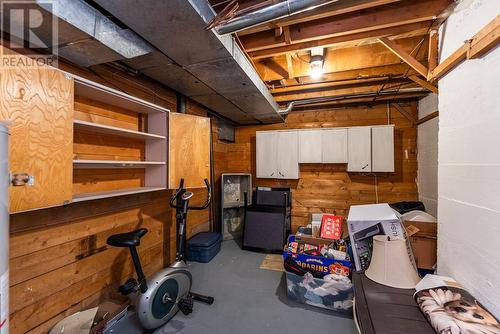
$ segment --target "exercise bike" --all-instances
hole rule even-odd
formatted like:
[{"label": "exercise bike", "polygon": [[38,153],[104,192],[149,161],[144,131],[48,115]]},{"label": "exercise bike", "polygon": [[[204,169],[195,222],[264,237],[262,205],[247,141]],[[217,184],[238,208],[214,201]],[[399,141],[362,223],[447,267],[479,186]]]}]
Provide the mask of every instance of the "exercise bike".
[{"label": "exercise bike", "polygon": [[214,298],[197,294],[190,291],[192,284],[192,275],[185,261],[186,251],[186,232],[187,214],[189,210],[202,210],[207,208],[211,201],[211,187],[208,180],[204,179],[207,190],[207,198],[205,204],[201,206],[189,206],[189,201],[192,197],[193,193],[184,189],[184,180],[181,179],[180,185],[170,200],[170,206],[176,209],[177,235],[177,247],[176,260],[173,264],[157,273],[147,281],[144,275],[136,247],[140,245],[140,239],[149,231],[143,228],[126,233],[112,235],[107,240],[108,245],[116,247],[127,247],[130,252],[137,276],[137,280],[133,278],[128,279],[125,284],[121,285],[118,290],[122,294],[129,297],[136,308],[137,315],[142,326],[147,329],[154,329],[166,324],[179,310],[187,315],[193,311],[193,299],[210,305],[214,302]]}]

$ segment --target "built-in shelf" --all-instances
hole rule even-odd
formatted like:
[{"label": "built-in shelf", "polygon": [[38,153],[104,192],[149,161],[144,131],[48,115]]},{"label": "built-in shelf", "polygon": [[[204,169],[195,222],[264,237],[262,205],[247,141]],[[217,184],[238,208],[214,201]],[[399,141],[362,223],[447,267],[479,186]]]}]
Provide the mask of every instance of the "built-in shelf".
[{"label": "built-in shelf", "polygon": [[93,200],[108,198],[112,197],[128,195],[135,194],[150,192],[165,190],[165,187],[140,187],[136,188],[130,188],[117,190],[97,192],[80,194],[74,195],[72,202],[79,202]]},{"label": "built-in shelf", "polygon": [[75,96],[84,97],[92,100],[101,102],[106,104],[144,114],[157,113],[169,113],[168,109],[161,107],[149,102],[135,97],[114,89],[102,85],[74,75],[75,89]]},{"label": "built-in shelf", "polygon": [[224,208],[240,208],[244,207],[244,202],[227,202],[224,204]]},{"label": "built-in shelf", "polygon": [[152,161],[129,161],[107,160],[73,160],[73,164],[74,168],[80,168],[78,169],[87,168],[145,168],[151,166],[162,166],[166,165],[166,162]]},{"label": "built-in shelf", "polygon": [[74,120],[74,128],[77,129],[91,131],[95,133],[107,134],[111,135],[115,135],[128,138],[143,139],[166,139],[166,136],[164,136],[148,133],[126,129],[116,127],[78,120]]}]

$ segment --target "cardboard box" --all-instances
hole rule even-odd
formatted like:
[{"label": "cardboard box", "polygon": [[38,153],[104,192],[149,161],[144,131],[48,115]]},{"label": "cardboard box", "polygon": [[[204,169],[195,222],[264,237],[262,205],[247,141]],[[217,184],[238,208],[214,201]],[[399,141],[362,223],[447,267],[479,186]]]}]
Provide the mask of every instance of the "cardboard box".
[{"label": "cardboard box", "polygon": [[437,223],[430,222],[408,221],[404,221],[404,225],[407,231],[414,257],[416,262],[417,268],[432,270],[437,260]]},{"label": "cardboard box", "polygon": [[[396,212],[386,203],[382,204],[354,205],[350,207],[347,222],[352,249],[356,270],[360,271],[368,268],[371,258],[373,247],[373,236],[378,235],[388,235],[405,239],[405,231]],[[411,257],[411,252],[408,248],[408,250]]]}]

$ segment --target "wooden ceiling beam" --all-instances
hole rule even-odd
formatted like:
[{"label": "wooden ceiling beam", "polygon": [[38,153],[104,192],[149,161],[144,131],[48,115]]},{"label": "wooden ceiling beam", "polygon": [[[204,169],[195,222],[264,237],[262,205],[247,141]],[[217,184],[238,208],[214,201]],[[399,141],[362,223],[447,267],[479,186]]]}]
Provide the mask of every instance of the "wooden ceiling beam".
[{"label": "wooden ceiling beam", "polygon": [[342,88],[336,88],[320,89],[310,92],[299,92],[301,93],[291,92],[272,95],[278,104],[279,103],[317,98],[337,97],[340,96],[356,94],[375,93],[380,91],[382,87],[385,90],[397,89],[403,86],[406,88],[416,87],[410,80],[398,79],[400,80],[392,80],[384,84],[380,83],[376,84],[371,83],[367,83],[360,85],[354,85],[350,87]]},{"label": "wooden ceiling beam", "polygon": [[418,119],[418,117],[416,116],[411,112],[407,110],[403,107],[397,103],[392,104],[390,105],[392,106],[402,115],[413,125],[414,125],[417,123]]},{"label": "wooden ceiling beam", "polygon": [[427,78],[428,73],[428,69],[399,45],[393,41],[385,37],[379,38],[378,40],[392,52],[402,60],[423,76]]},{"label": "wooden ceiling beam", "polygon": [[402,0],[352,0],[348,1],[340,1],[317,9],[296,14],[286,18],[275,20],[238,32],[238,36],[243,36],[256,33],[277,27],[281,27],[318,19],[335,16],[376,7],[393,3],[399,2]]},{"label": "wooden ceiling beam", "polygon": [[294,72],[294,67],[293,60],[291,54],[286,54],[287,69],[288,75],[288,79],[292,79],[295,77]]},{"label": "wooden ceiling beam", "polygon": [[[321,39],[338,36],[364,32],[374,30],[388,28],[408,24],[432,20],[443,10],[449,5],[450,0],[420,0],[411,2],[403,2],[364,11],[341,16],[337,18],[326,18],[305,22],[298,24],[289,26],[291,41],[295,43]],[[247,52],[255,51],[267,48],[286,45],[284,37],[276,39],[273,30],[269,30],[254,34],[243,36],[240,38]]]},{"label": "wooden ceiling beam", "polygon": [[407,77],[422,87],[434,93],[438,94],[438,89],[435,85],[425,80],[427,79],[422,79],[417,75],[411,75]]},{"label": "wooden ceiling beam", "polygon": [[[379,66],[394,65],[400,64],[401,60],[383,45],[379,43],[355,47],[331,50],[326,51],[323,69],[326,74],[330,73],[371,68]],[[286,69],[286,56],[277,56],[277,57],[260,60],[255,62],[256,67],[259,74],[264,81],[270,81],[286,79],[288,75]],[[299,55],[299,61],[295,61],[294,75],[298,77],[310,76],[309,55]],[[395,41],[397,45],[407,52],[411,52],[422,39],[422,37],[413,37]],[[420,57],[419,60],[426,61],[427,57],[426,48]]]},{"label": "wooden ceiling beam", "polygon": [[[400,102],[402,101],[415,100],[424,96],[428,94],[427,92],[416,92],[414,93],[401,93],[395,94],[381,95],[377,97],[361,97],[348,98],[340,100],[315,103],[307,104],[296,107],[294,110],[304,110],[318,108],[324,109],[334,107],[339,107],[339,106],[363,104],[364,105],[368,104],[369,105],[383,101]],[[283,107],[287,107],[284,104]]]},{"label": "wooden ceiling beam", "polygon": [[439,38],[438,31],[436,30],[431,30],[429,34],[428,58],[428,70],[431,71],[437,66],[438,62],[438,42]]},{"label": "wooden ceiling beam", "polygon": [[391,36],[396,39],[419,36],[426,34],[432,21],[425,21],[394,27],[379,29],[358,33],[310,41],[297,43],[255,51],[248,52],[249,56],[254,59],[261,59],[293,52],[308,50],[317,47],[344,47],[355,46],[364,43],[377,42],[378,38],[387,36]]}]

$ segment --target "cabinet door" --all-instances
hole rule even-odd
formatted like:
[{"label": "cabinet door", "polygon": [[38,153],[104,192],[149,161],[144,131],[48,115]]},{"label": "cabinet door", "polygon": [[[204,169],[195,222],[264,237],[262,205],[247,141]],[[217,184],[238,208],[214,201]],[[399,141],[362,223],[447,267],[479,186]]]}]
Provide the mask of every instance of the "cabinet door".
[{"label": "cabinet door", "polygon": [[256,132],[256,178],[278,178],[278,159],[276,155],[277,153],[277,143],[278,133],[272,131],[268,131],[264,132]]},{"label": "cabinet door", "polygon": [[322,130],[322,163],[348,163],[348,152],[347,129],[334,129],[332,130]]},{"label": "cabinet door", "polygon": [[[23,66],[20,61],[17,67],[2,67],[0,75],[0,121],[10,121],[9,157],[10,171],[14,174],[26,174],[31,176],[31,182],[23,185],[11,186],[9,192],[11,213],[62,205],[70,202],[72,198],[73,154],[73,113],[74,81],[59,70],[43,66]],[[25,57],[11,54],[12,57]]]},{"label": "cabinet door", "polygon": [[372,172],[394,172],[394,126],[381,126],[379,127],[374,127],[371,129],[372,139]]},{"label": "cabinet door", "polygon": [[371,172],[371,127],[354,127],[348,129],[348,163],[347,170],[351,172]]},{"label": "cabinet door", "polygon": [[277,148],[278,166],[278,170],[279,178],[286,179],[298,179],[299,177],[298,147],[298,135],[297,131],[285,131],[281,132],[278,132]]},{"label": "cabinet door", "polygon": [[299,163],[322,163],[322,149],[321,151],[322,143],[322,130],[302,130],[298,132],[299,158]]},{"label": "cabinet door", "polygon": [[174,189],[178,187],[181,179],[184,179],[186,188],[200,188],[205,187],[204,179],[210,180],[210,142],[211,138],[210,131],[210,119],[208,118],[178,113],[170,113],[169,118],[169,160],[168,164],[169,178],[169,188]]}]

